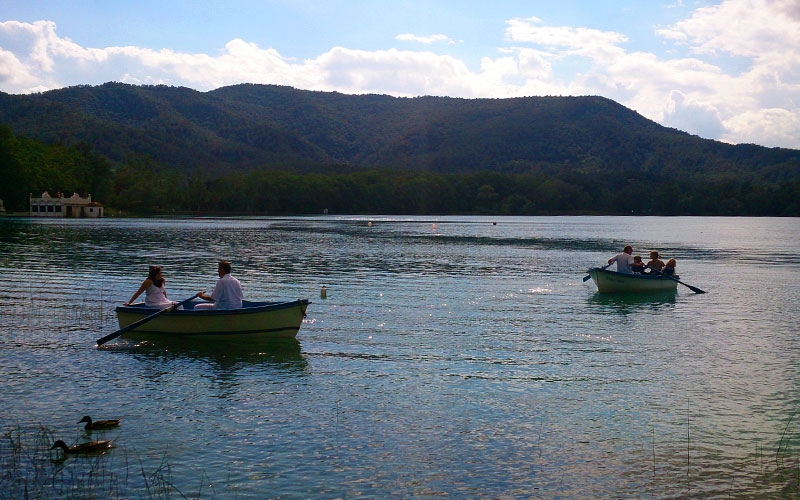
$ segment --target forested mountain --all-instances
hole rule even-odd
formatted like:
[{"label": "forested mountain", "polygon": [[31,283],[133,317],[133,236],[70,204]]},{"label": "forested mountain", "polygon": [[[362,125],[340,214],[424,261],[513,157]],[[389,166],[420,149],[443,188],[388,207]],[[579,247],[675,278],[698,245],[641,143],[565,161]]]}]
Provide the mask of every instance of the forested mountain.
[{"label": "forested mountain", "polygon": [[[120,184],[157,179],[190,194],[182,201],[175,195],[172,208],[253,211],[269,210],[314,212],[320,207],[262,205],[250,200],[224,207],[208,196],[212,186],[238,185],[241,189],[282,176],[302,176],[305,184],[317,183],[321,192],[340,191],[350,184],[366,183],[373,188],[391,177],[393,186],[406,181],[409,197],[444,183],[464,186],[465,194],[473,203],[444,206],[439,202],[376,204],[351,210],[383,211],[389,209],[409,211],[551,213],[595,212],[792,214],[799,208],[787,206],[779,196],[793,195],[800,181],[800,151],[751,145],[730,145],[700,138],[659,125],[610,100],[599,97],[538,97],[503,99],[405,98],[306,91],[285,87],[247,84],[200,92],[185,88],[110,83],[99,86],[79,86],[32,95],[0,95],[0,124],[6,125],[14,136],[69,147],[81,145],[110,160],[116,183],[111,198],[124,204],[130,188]],[[480,204],[477,200],[495,199],[495,204]],[[719,210],[714,200],[728,207]]]},{"label": "forested mountain", "polygon": [[759,172],[771,178],[797,177],[800,152],[747,145],[733,146],[699,138],[661,126],[612,101],[598,97],[538,97],[505,99],[403,98],[375,95],[352,95],[306,91],[277,86],[239,85],[204,93],[185,88],[158,86],[145,87],[113,83],[97,86],[72,87],[33,95],[0,95],[0,123],[9,125],[14,133],[47,142],[87,143],[116,163],[135,153],[186,171],[199,168],[217,173],[266,167],[312,168],[336,166],[404,168],[446,173],[486,171],[517,172],[551,168],[595,168],[601,170],[696,172]]}]

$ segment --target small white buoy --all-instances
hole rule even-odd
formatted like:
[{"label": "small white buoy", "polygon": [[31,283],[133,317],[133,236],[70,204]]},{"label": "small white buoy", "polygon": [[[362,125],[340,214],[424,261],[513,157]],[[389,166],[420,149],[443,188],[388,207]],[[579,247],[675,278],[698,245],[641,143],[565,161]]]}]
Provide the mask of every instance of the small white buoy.
[{"label": "small white buoy", "polygon": [[323,285],[320,292],[320,298],[323,299],[327,299],[327,289],[325,285]]}]

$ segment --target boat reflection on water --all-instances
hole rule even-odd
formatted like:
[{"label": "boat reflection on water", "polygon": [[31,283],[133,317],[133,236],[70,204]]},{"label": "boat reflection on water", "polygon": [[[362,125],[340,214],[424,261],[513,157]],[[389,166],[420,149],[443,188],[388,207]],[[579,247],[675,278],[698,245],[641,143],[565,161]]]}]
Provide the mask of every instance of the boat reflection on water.
[{"label": "boat reflection on water", "polygon": [[226,370],[252,365],[267,365],[284,370],[303,372],[307,369],[307,358],[302,354],[300,343],[294,338],[278,338],[256,344],[249,342],[229,342],[223,343],[212,341],[205,342],[196,339],[164,338],[157,341],[121,342],[112,349],[150,358],[187,359],[211,363],[218,368]]},{"label": "boat reflection on water", "polygon": [[621,293],[607,294],[596,292],[589,297],[589,306],[600,306],[600,309],[607,308],[616,313],[638,313],[650,310],[657,310],[663,307],[670,307],[674,305],[678,294],[674,289],[668,291],[641,293]]}]

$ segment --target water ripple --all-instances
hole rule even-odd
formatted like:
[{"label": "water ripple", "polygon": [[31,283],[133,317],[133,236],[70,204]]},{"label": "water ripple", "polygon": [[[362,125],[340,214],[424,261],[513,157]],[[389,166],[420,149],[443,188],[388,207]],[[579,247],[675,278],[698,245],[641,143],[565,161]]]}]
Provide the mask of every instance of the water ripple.
[{"label": "water ripple", "polygon": [[[167,461],[176,487],[185,493],[209,482],[218,497],[261,498],[266,490],[282,497],[312,497],[669,498],[748,498],[796,496],[796,449],[800,340],[797,336],[800,262],[796,219],[620,218],[351,217],[255,218],[36,221],[0,219],[0,371],[5,383],[0,399],[3,427],[25,421],[45,424],[60,436],[80,438],[77,420],[85,413],[124,418],[112,468],[130,460],[150,472]],[[95,339],[117,329],[113,308],[136,291],[151,263],[163,264],[171,297],[184,297],[214,285],[217,259],[230,258],[249,298],[312,298],[297,341],[254,348],[173,343],[131,343],[122,338],[97,349]],[[710,292],[699,296],[682,287],[675,293],[644,297],[602,296],[581,280],[587,268],[603,263],[626,243],[678,259],[681,280]],[[324,283],[329,298],[318,297]]]}]

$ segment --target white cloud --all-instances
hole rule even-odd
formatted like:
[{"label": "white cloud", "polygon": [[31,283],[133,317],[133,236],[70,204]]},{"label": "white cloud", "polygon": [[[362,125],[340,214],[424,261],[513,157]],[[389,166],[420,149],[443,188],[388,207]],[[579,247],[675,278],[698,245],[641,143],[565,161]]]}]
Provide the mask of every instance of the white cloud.
[{"label": "white cloud", "polygon": [[800,51],[800,30],[798,30],[797,4],[796,0],[726,0],[715,6],[697,9],[691,18],[676,23],[669,31],[679,34],[690,43],[693,51],[700,54],[726,54],[748,57],[763,61],[773,60],[773,56]]},{"label": "white cloud", "polygon": [[719,137],[723,135],[725,130],[717,109],[706,103],[694,102],[679,91],[671,91],[665,106],[665,115],[663,121],[664,125],[681,130],[693,129],[696,134],[706,137]]},{"label": "white cloud", "polygon": [[[681,78],[682,87],[675,86],[690,102],[705,109],[715,109],[725,129],[720,135],[712,136],[732,142],[756,142],[764,145],[800,148],[800,135],[796,132],[800,114],[800,4],[795,0],[726,0],[715,6],[696,10],[691,17],[659,32],[666,39],[687,45],[698,57],[709,57],[722,63],[728,58],[737,58],[746,62],[740,72],[704,69],[698,72],[682,71],[678,73],[681,77],[694,76],[687,86]],[[687,117],[680,119],[672,113],[670,120],[698,123],[693,132],[700,133],[702,118],[692,116],[696,110],[690,106],[685,112]],[[702,79],[702,85],[690,85]]]},{"label": "white cloud", "polygon": [[380,51],[363,51],[337,47],[306,64],[313,73],[321,76],[315,89],[320,90],[334,90],[363,93],[388,93],[400,96],[414,96],[426,94],[447,95],[463,95],[471,92],[467,84],[473,77],[464,62],[450,56],[443,56],[428,52],[401,51],[396,49]]},{"label": "white cloud", "polygon": [[800,137],[800,113],[796,110],[774,109],[756,109],[744,112],[732,117],[727,120],[728,131],[721,139],[736,143],[751,143],[763,145],[784,146],[794,144],[794,148],[800,148],[798,144],[798,137]]},{"label": "white cloud", "polygon": [[401,41],[411,41],[420,43],[425,44],[432,44],[442,42],[446,43],[451,45],[457,43],[449,37],[445,35],[441,34],[437,34],[425,36],[420,36],[408,33],[404,34],[396,35],[395,39]]},{"label": "white cloud", "polygon": [[536,80],[544,82],[552,81],[553,77],[553,72],[551,60],[547,53],[532,49],[522,49],[517,51],[516,58],[519,74],[528,80]]},{"label": "white cloud", "polygon": [[10,88],[25,89],[36,85],[39,81],[36,76],[30,74],[24,64],[10,51],[0,49],[0,85],[4,88]]},{"label": "white cloud", "polygon": [[573,52],[582,53],[587,50],[591,53],[596,49],[607,50],[627,41],[627,37],[623,34],[612,32],[604,32],[599,30],[584,28],[541,26],[541,20],[535,17],[524,19],[511,19],[506,30],[506,37],[515,42],[525,42],[555,48],[565,48]]}]

